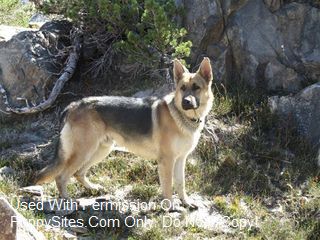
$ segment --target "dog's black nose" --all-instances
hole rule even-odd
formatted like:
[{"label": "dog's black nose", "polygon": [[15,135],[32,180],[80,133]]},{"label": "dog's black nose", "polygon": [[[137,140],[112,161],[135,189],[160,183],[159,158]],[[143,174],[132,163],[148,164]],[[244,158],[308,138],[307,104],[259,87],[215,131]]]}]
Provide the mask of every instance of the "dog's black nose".
[{"label": "dog's black nose", "polygon": [[182,101],[182,108],[185,110],[193,109],[194,107],[192,101],[188,99],[184,98]]}]

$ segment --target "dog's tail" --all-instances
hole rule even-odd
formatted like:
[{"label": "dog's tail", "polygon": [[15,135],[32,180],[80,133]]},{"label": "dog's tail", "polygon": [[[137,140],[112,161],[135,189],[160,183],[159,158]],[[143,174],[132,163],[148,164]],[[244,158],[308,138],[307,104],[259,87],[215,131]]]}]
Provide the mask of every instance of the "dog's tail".
[{"label": "dog's tail", "polygon": [[39,172],[35,178],[34,184],[38,185],[46,183],[53,181],[56,176],[63,170],[64,166],[65,165],[61,155],[61,150],[60,141],[58,141],[56,148],[54,160],[53,162],[41,170]]},{"label": "dog's tail", "polygon": [[65,165],[65,160],[66,154],[63,150],[63,146],[62,145],[63,143],[62,138],[65,138],[65,132],[69,132],[67,133],[70,134],[70,127],[66,124],[68,113],[68,108],[66,108],[62,113],[61,117],[60,134],[58,141],[55,147],[55,151],[53,161],[47,166],[38,172],[33,182],[38,185],[50,182],[54,180],[57,175],[64,169]]}]

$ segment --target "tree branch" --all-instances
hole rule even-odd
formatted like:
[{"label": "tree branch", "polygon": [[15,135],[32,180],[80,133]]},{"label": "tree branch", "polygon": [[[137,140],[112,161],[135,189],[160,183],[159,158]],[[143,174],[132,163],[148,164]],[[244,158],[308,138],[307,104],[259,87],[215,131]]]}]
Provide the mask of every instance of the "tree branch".
[{"label": "tree branch", "polygon": [[78,29],[70,34],[73,41],[72,49],[69,55],[68,60],[61,76],[57,80],[48,98],[42,102],[35,106],[30,107],[28,106],[19,108],[10,106],[6,92],[0,83],[0,91],[3,95],[4,102],[6,106],[6,111],[10,113],[21,114],[31,114],[40,112],[45,110],[52,106],[53,102],[54,103],[61,91],[66,82],[72,77],[74,73],[79,59],[81,47],[81,34]]}]

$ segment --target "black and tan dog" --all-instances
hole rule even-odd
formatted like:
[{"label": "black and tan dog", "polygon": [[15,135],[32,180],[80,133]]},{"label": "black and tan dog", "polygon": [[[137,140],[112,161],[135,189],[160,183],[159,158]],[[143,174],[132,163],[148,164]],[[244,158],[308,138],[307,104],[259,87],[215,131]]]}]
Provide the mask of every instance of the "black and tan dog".
[{"label": "black and tan dog", "polygon": [[64,198],[68,197],[66,185],[69,179],[73,176],[87,188],[100,188],[101,186],[91,183],[86,177],[87,170],[94,164],[103,160],[112,151],[114,144],[124,147],[129,151],[145,158],[157,159],[161,186],[164,198],[171,200],[173,183],[184,205],[190,207],[195,207],[188,199],[185,189],[185,164],[187,156],[194,150],[199,140],[201,132],[204,126],[204,119],[212,107],[213,95],[211,90],[212,78],[212,71],[209,58],[204,58],[197,72],[191,73],[176,59],[173,68],[176,89],[173,93],[166,95],[163,99],[119,97],[112,96],[88,97],[72,103],[66,108],[63,126],[60,134],[60,138],[55,161],[39,172],[35,183],[41,184],[55,179],[60,195]]}]

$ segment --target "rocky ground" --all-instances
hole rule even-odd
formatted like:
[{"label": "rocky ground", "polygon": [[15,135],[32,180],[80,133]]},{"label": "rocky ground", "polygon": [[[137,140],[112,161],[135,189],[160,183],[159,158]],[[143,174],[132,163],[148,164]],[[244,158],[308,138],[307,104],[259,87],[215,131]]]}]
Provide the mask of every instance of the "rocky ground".
[{"label": "rocky ground", "polygon": [[[59,124],[57,112],[53,111],[31,118],[19,119],[1,127],[1,174],[0,189],[4,197],[24,216],[28,219],[49,239],[99,239],[103,238],[160,239],[237,239],[242,238],[303,239],[319,235],[319,180],[316,169],[316,156],[290,126],[283,123],[279,126],[271,112],[264,106],[251,105],[253,99],[248,99],[249,93],[235,97],[230,93],[224,93],[217,85],[215,104],[202,139],[196,151],[189,159],[187,167],[187,189],[193,201],[197,202],[199,209],[193,212],[179,207],[180,212],[168,213],[162,207],[156,162],[145,160],[121,151],[114,152],[103,162],[94,167],[90,172],[90,179],[94,182],[102,184],[105,188],[99,192],[88,191],[73,180],[68,188],[74,203],[68,203],[59,209],[54,203],[57,199],[58,193],[54,183],[47,184],[42,187],[22,188],[28,185],[35,171],[50,161],[58,134]],[[150,89],[136,93],[140,96],[157,93]],[[113,226],[111,220],[116,220],[119,225]],[[159,92],[166,91],[167,87],[162,87]],[[30,208],[25,210],[27,202]],[[70,225],[70,221],[78,222]]]},{"label": "rocky ground", "polygon": [[[89,95],[162,95],[173,87],[163,81],[135,82],[120,71],[120,75],[110,74],[108,80],[99,82],[82,75],[84,58],[79,64],[77,73],[67,84],[52,107],[47,111],[29,116],[9,115],[5,113],[6,101],[15,106],[33,106],[47,97],[54,82],[61,73],[71,48],[69,32],[72,26],[65,21],[45,24],[39,31],[20,32],[21,28],[0,27],[0,82],[9,93],[8,100],[0,99],[0,195],[0,206],[4,214],[17,216],[25,220],[16,228],[29,230],[30,240],[35,227],[39,232],[36,238],[59,239],[115,239],[316,239],[320,238],[320,186],[319,169],[320,161],[319,142],[320,137],[319,88],[319,1],[217,1],[203,1],[201,5],[194,1],[176,1],[185,6],[186,12],[185,18],[181,20],[188,31],[194,47],[191,58],[192,66],[196,67],[203,55],[209,56],[214,65],[215,83],[213,87],[215,97],[214,104],[198,147],[188,160],[186,177],[188,193],[199,206],[199,210],[191,211],[181,208],[179,212],[168,213],[162,209],[156,162],[145,160],[121,151],[114,152],[103,162],[92,168],[89,176],[92,181],[103,185],[104,189],[98,192],[87,191],[74,181],[67,188],[75,202],[70,208],[68,204],[61,209],[50,205],[59,196],[54,183],[28,188],[36,171],[50,162],[58,136],[60,111],[71,101]],[[108,219],[119,219],[119,226],[106,226]],[[0,239],[8,239],[7,233],[0,227]],[[0,220],[0,225],[8,227],[9,222]],[[74,221],[83,224],[63,225]],[[145,203],[150,203],[152,209],[145,208]],[[125,205],[129,203],[133,203],[129,210]],[[96,216],[89,226],[91,216]],[[120,201],[122,207],[115,207]],[[0,219],[8,219],[3,214]]]}]

